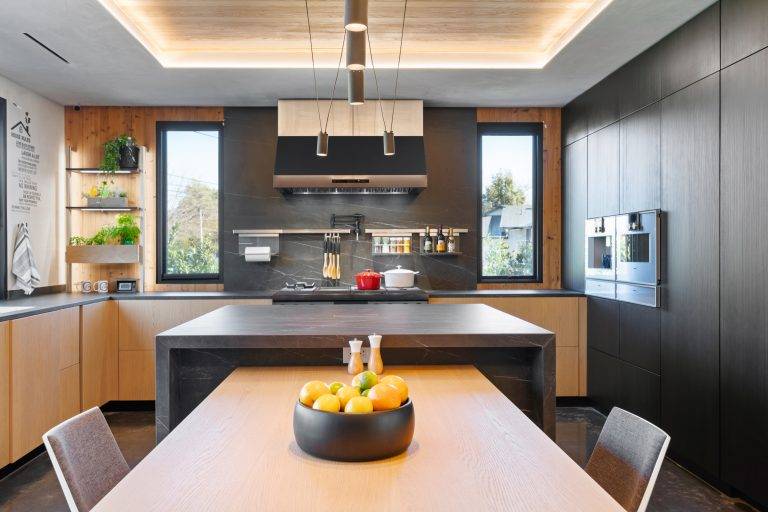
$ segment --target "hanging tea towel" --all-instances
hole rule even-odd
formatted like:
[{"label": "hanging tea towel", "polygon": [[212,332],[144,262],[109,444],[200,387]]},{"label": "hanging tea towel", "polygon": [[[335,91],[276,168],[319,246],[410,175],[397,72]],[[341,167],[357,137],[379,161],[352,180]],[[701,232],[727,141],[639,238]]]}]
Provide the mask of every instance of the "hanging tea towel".
[{"label": "hanging tea towel", "polygon": [[12,272],[16,279],[17,285],[23,290],[26,295],[30,295],[36,287],[40,287],[40,276],[34,260],[27,223],[20,223],[17,227],[17,233],[13,256],[12,268]]}]

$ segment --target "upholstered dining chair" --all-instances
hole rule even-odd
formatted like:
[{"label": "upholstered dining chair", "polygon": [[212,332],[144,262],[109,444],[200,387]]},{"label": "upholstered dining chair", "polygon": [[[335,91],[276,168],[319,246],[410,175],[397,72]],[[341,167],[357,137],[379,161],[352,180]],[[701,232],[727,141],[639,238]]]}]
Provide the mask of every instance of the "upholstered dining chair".
[{"label": "upholstered dining chair", "polygon": [[44,434],[43,440],[69,507],[72,512],[85,512],[94,507],[130,470],[100,409],[95,407],[61,423]]},{"label": "upholstered dining chair", "polygon": [[623,507],[630,512],[644,512],[647,507],[665,455],[670,441],[670,436],[648,421],[620,408],[612,408],[585,469],[588,474]]}]

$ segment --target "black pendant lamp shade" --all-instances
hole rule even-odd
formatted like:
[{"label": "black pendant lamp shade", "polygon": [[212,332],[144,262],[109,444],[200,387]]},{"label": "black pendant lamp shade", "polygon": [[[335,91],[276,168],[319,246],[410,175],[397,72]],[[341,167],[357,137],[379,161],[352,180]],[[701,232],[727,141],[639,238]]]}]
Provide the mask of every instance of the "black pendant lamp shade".
[{"label": "black pendant lamp shade", "polygon": [[345,14],[344,25],[346,30],[354,32],[362,32],[367,30],[368,20],[368,0],[345,0]]},{"label": "black pendant lamp shade", "polygon": [[319,132],[317,137],[316,154],[319,157],[325,157],[328,155],[329,143],[329,136],[326,131]]},{"label": "black pendant lamp shade", "polygon": [[362,105],[365,101],[365,73],[363,70],[357,71],[350,70],[348,73],[348,101],[350,105]]},{"label": "black pendant lamp shade", "polygon": [[384,156],[391,156],[395,154],[395,136],[393,131],[386,131],[385,129],[383,136],[383,140]]},{"label": "black pendant lamp shade", "polygon": [[346,65],[347,69],[355,71],[364,70],[366,66],[366,32],[362,32],[346,31]]}]

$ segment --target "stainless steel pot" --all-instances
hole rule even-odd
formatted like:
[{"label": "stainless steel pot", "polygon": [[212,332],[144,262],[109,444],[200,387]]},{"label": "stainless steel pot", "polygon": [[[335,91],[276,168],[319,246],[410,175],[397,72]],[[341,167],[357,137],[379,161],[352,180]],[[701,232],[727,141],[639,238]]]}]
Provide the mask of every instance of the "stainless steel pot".
[{"label": "stainless steel pot", "polygon": [[420,272],[415,272],[407,269],[403,269],[399,264],[396,269],[388,270],[382,273],[384,277],[386,288],[407,288],[414,287],[415,277]]}]

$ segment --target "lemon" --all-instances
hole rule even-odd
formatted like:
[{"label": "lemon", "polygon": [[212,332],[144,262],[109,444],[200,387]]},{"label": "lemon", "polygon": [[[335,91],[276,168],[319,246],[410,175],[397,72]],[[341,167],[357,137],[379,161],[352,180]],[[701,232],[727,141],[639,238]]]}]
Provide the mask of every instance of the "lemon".
[{"label": "lemon", "polygon": [[338,390],[344,386],[344,384],[340,382],[336,381],[330,384],[329,387],[331,394],[337,394]]},{"label": "lemon", "polygon": [[344,409],[344,413],[357,414],[362,414],[369,413],[373,411],[373,405],[372,401],[368,398],[363,396],[357,396],[350,399]]},{"label": "lemon", "polygon": [[396,375],[387,375],[379,380],[380,383],[390,385],[396,388],[400,392],[401,403],[407,401],[409,394],[409,390],[407,385],[404,380],[400,377]]},{"label": "lemon", "polygon": [[317,398],[314,402],[312,409],[319,410],[329,412],[340,412],[340,402],[339,398],[334,395],[330,394],[324,394]]},{"label": "lemon", "polygon": [[360,396],[360,392],[359,388],[345,385],[336,392],[336,395],[339,399],[341,403],[341,408],[344,409],[349,400],[354,397]]},{"label": "lemon", "polygon": [[311,381],[304,384],[304,385],[301,389],[299,399],[302,404],[311,407],[316,399],[321,395],[330,394],[330,389],[323,381]]},{"label": "lemon", "polygon": [[363,390],[370,389],[378,383],[378,377],[374,372],[370,371],[365,371],[358,374],[353,378],[352,383],[353,386],[359,386]]}]

